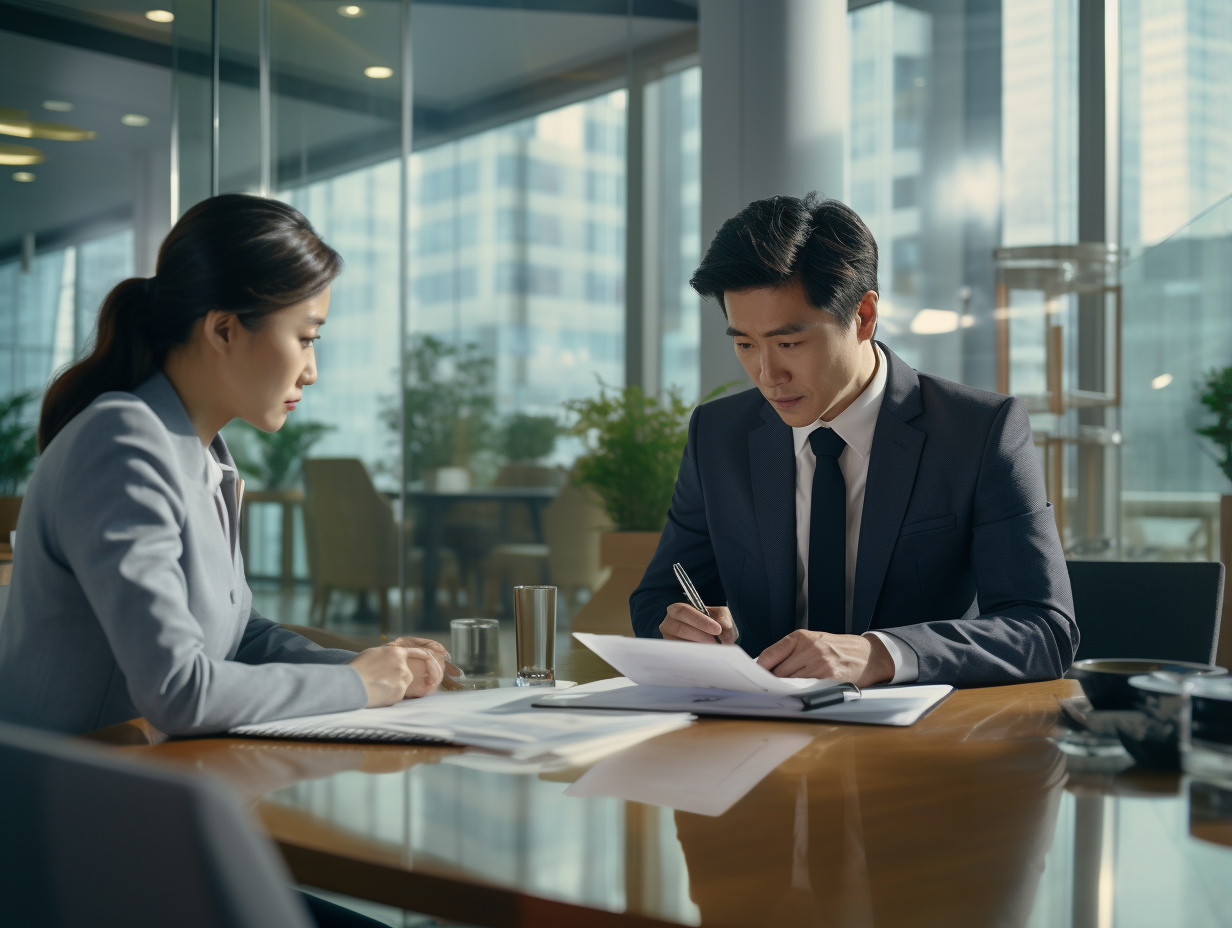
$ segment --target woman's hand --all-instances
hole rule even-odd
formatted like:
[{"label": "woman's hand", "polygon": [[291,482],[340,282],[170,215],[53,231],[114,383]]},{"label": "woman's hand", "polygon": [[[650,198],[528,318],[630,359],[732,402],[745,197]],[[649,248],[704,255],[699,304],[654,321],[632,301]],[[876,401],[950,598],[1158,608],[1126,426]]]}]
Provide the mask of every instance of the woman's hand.
[{"label": "woman's hand", "polygon": [[430,651],[441,666],[443,673],[450,677],[457,677],[461,676],[460,670],[450,662],[448,653],[444,645],[434,639],[409,636],[404,636],[388,642],[386,646],[393,646],[411,649],[424,649]]},{"label": "woman's hand", "polygon": [[404,652],[407,666],[412,671],[412,680],[407,687],[403,698],[414,698],[428,695],[438,688],[444,678],[444,661],[440,654],[429,648],[393,646],[395,650]]},{"label": "woman's hand", "polygon": [[385,646],[365,649],[348,663],[361,675],[368,695],[367,707],[387,706],[407,697],[409,689],[417,683],[408,648]]}]

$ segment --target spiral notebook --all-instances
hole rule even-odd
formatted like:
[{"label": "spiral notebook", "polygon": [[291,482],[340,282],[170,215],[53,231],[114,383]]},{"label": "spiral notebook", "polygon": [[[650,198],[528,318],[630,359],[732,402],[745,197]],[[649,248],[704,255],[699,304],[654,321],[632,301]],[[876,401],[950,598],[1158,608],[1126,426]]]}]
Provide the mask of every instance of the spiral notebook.
[{"label": "spiral notebook", "polygon": [[429,744],[470,746],[498,752],[520,760],[553,760],[581,764],[644,740],[686,726],[696,717],[689,713],[623,712],[532,709],[531,704],[543,694],[541,689],[500,688],[488,690],[440,693],[386,707],[295,718],[231,728],[230,734],[247,737],[337,741]]}]

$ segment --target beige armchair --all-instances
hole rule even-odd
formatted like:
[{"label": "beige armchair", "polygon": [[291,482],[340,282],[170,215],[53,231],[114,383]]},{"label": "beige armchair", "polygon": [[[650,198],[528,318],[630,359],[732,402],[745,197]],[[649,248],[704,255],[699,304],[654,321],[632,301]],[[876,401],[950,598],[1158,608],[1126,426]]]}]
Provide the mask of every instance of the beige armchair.
[{"label": "beige armchair", "polygon": [[[322,627],[333,591],[376,593],[380,618],[380,635],[386,637],[389,623],[389,588],[397,587],[398,528],[389,499],[376,489],[362,462],[355,458],[306,459],[303,470],[305,487],[304,516],[307,560],[314,589],[309,621]],[[458,592],[458,571],[456,559],[442,552],[441,589],[456,599]],[[422,556],[421,548],[407,547],[407,594],[411,597]],[[407,539],[414,537],[409,519],[404,526]]]},{"label": "beige armchair", "polygon": [[544,583],[543,568],[547,567],[548,581],[559,588],[559,604],[571,614],[582,591],[592,592],[602,585],[610,571],[600,566],[599,535],[610,528],[609,521],[596,495],[591,490],[566,484],[543,512],[544,544],[512,543],[497,546],[484,566],[492,582],[487,583],[490,594],[487,608],[494,609],[506,594],[510,585],[517,583]]},{"label": "beige armchair", "polygon": [[597,495],[591,489],[567,484],[544,512],[544,531],[549,550],[548,559],[551,576],[563,599],[572,606],[582,590],[592,593],[602,585],[611,571],[600,564],[600,534],[611,529],[611,524]]},{"label": "beige armchair", "polygon": [[377,491],[363,463],[355,458],[322,459],[305,460],[303,467],[305,489],[304,518],[308,565],[313,587],[310,623],[323,625],[332,593],[336,590],[360,593],[375,591],[380,615],[380,632],[383,639],[388,630],[389,610],[388,590],[398,585],[397,555],[398,547],[397,527],[389,500]]},{"label": "beige armchair", "polygon": [[[530,511],[523,505],[510,506],[502,519],[497,516],[499,504],[485,503],[492,520],[493,536],[499,539],[485,554],[482,561],[478,586],[479,596],[477,600],[488,614],[500,608],[502,601],[507,601],[509,587],[515,583],[537,584],[545,582],[548,569],[548,544],[536,536]],[[567,474],[562,468],[528,464],[504,464],[498,472],[493,485],[498,488],[525,487],[561,487],[567,482]]]}]

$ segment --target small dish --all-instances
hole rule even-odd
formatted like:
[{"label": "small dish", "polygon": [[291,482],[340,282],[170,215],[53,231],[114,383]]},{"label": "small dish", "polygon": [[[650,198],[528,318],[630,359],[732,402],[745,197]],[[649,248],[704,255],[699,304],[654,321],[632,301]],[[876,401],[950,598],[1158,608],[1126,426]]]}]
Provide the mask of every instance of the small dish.
[{"label": "small dish", "polygon": [[1080,683],[1093,708],[1100,710],[1129,710],[1135,708],[1135,694],[1128,681],[1134,676],[1167,672],[1182,675],[1218,676],[1227,674],[1227,669],[1212,665],[1169,660],[1128,659],[1087,659],[1074,662],[1067,677]]},{"label": "small dish", "polygon": [[1116,732],[1123,746],[1140,766],[1161,770],[1176,770],[1180,769],[1179,736],[1183,698],[1183,676],[1174,672],[1158,672],[1130,677],[1128,683],[1133,695],[1135,712],[1116,712]]}]

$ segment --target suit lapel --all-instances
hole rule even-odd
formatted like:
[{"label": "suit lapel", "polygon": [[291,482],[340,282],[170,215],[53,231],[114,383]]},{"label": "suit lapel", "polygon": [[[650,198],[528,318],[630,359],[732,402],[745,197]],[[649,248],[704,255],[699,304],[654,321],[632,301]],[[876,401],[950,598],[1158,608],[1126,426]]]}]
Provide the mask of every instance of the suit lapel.
[{"label": "suit lapel", "polygon": [[[174,387],[162,372],[157,372],[131,392],[146,403],[159,418],[167,429],[182,472],[189,478],[186,488],[186,504],[192,507],[195,513],[191,521],[196,525],[205,526],[218,521],[214,498],[207,488],[210,473],[209,452],[202,444],[187,412]],[[224,545],[230,574],[234,575],[240,567],[238,547],[238,507],[235,495],[224,493],[230,518],[237,534],[237,544],[233,546],[228,538],[223,534]],[[212,440],[221,462],[234,467],[234,461],[222,438],[220,434]]]},{"label": "suit lapel", "polygon": [[796,524],[795,501],[796,469],[792,431],[768,404],[761,411],[763,423],[749,432],[749,455],[753,502],[768,580],[771,641],[776,641],[790,633],[795,627],[796,567]]},{"label": "suit lapel", "polygon": [[913,370],[882,345],[888,368],[886,390],[873,439],[866,483],[853,595],[852,634],[861,634],[869,628],[911,495],[926,433],[906,423],[923,411],[918,378]]}]

